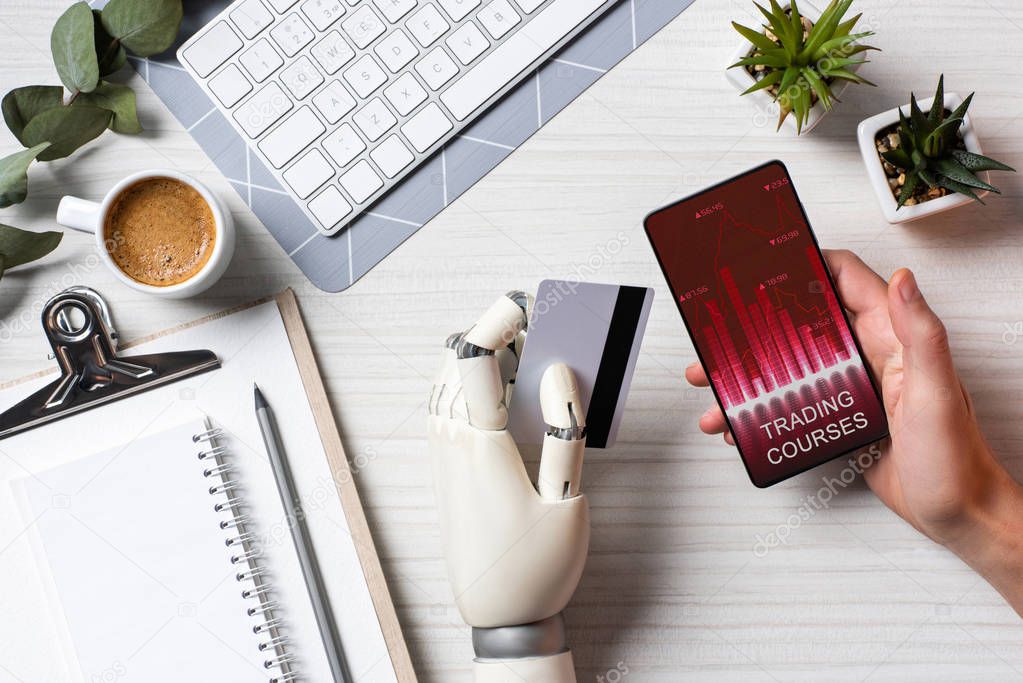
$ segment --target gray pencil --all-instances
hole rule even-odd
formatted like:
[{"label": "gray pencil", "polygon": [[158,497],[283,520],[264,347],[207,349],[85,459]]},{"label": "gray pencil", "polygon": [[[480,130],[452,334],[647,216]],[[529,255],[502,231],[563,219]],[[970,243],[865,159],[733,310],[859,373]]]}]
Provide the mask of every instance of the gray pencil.
[{"label": "gray pencil", "polygon": [[285,455],[271,410],[259,388],[254,385],[256,417],[263,437],[276,482],[289,523],[293,540],[332,674],[334,683],[347,683],[350,679],[347,673],[339,636],[316,560],[315,554],[304,518],[304,513]]}]

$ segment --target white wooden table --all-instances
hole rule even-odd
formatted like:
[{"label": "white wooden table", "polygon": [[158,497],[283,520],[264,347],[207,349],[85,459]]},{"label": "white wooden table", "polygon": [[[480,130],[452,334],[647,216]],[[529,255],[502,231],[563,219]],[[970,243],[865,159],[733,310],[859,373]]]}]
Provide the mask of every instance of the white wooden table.
[{"label": "white wooden table", "polygon": [[[0,284],[0,382],[18,377],[47,364],[37,314],[45,299],[69,284],[92,285],[109,297],[122,338],[131,339],[289,286],[296,288],[350,457],[368,458],[357,480],[419,675],[425,681],[468,681],[471,632],[460,622],[444,573],[424,431],[426,401],[441,344],[449,332],[465,328],[499,294],[553,277],[654,285],[658,292],[619,442],[613,450],[588,452],[584,486],[593,507],[593,540],[585,577],[566,615],[581,681],[1023,680],[1023,624],[992,589],[951,554],[916,534],[857,482],[796,527],[790,518],[839,466],[824,467],[766,491],[753,489],[734,450],[694,427],[710,396],[682,387],[681,371],[694,355],[639,224],[649,210],[772,157],[786,161],[823,245],[855,249],[883,275],[909,265],[949,327],[956,356],[991,442],[1018,478],[1023,476],[1023,340],[1010,331],[1023,320],[1022,177],[998,175],[1005,196],[910,227],[889,227],[881,217],[854,144],[859,119],[907,101],[910,89],[928,96],[943,71],[948,90],[978,93],[971,111],[986,152],[1023,169],[1023,73],[1020,69],[1023,5],[1015,0],[861,0],[857,5],[883,50],[862,72],[880,86],[849,88],[840,109],[803,140],[779,134],[726,84],[722,69],[737,41],[730,19],[754,20],[749,0],[700,0],[599,82],[511,157],[347,292],[329,296],[310,286],[176,121],[135,76],[145,133],[134,138],[108,134],[71,159],[32,168],[30,201],[0,213],[0,221],[34,229],[52,229],[57,200],[66,193],[97,199],[121,176],[150,167],[172,167],[198,176],[228,199],[240,229],[238,250],[227,276],[205,296],[182,302],[158,302],[120,286],[102,267],[89,269],[92,237],[68,231],[59,250],[38,264],[7,273]],[[0,89],[57,81],[49,56],[49,31],[67,0],[5,0],[0,9],[3,44]],[[757,537],[791,525],[788,543],[758,558]],[[6,130],[0,136],[0,154],[17,148]]]}]

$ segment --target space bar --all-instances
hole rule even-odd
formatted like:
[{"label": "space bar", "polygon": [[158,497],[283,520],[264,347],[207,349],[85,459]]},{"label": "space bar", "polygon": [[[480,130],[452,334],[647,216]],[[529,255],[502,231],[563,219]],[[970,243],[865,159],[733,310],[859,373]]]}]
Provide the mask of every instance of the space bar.
[{"label": "space bar", "polygon": [[607,0],[556,0],[505,42],[499,46],[439,97],[458,121],[463,121],[508,84],[520,76],[535,62],[604,4]]}]

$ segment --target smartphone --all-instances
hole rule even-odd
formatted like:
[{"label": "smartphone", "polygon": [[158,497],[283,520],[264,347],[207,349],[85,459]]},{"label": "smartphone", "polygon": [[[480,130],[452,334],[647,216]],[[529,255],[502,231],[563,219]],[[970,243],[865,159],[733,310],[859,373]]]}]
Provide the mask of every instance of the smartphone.
[{"label": "smartphone", "polygon": [[785,166],[774,160],[650,214],[643,225],[752,482],[759,487],[767,487],[887,436],[888,428],[881,399]]}]

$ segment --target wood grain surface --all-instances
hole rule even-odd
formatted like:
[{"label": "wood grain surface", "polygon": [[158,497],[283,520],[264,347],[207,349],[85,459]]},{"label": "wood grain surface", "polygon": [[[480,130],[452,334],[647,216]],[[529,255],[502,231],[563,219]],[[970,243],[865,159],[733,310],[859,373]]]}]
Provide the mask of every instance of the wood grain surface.
[{"label": "wood grain surface", "polygon": [[[290,287],[294,287],[417,672],[424,682],[470,681],[471,643],[446,581],[424,435],[426,404],[444,337],[471,324],[495,297],[510,289],[533,289],[548,276],[652,286],[658,293],[617,446],[588,453],[583,485],[593,507],[593,538],[586,574],[566,617],[580,681],[1002,681],[1023,679],[1023,624],[992,589],[957,558],[922,537],[881,505],[859,481],[838,489],[826,507],[801,518],[801,508],[842,466],[826,466],[766,491],[753,489],[734,450],[694,427],[711,396],[682,386],[682,370],[694,355],[640,226],[647,211],[773,157],[787,163],[822,245],[854,249],[883,276],[909,265],[948,327],[956,359],[993,445],[1016,477],[1023,477],[1023,224],[1023,177],[999,174],[1004,196],[906,227],[885,224],[856,149],[855,126],[864,117],[907,102],[910,90],[930,96],[941,72],[948,90],[977,93],[971,112],[986,153],[1023,169],[1023,4],[1013,0],[861,0],[856,3],[882,51],[860,72],[880,87],[850,87],[838,109],[804,139],[774,133],[770,115],[737,98],[722,72],[738,40],[729,20],[757,21],[749,0],[698,0],[690,9],[619,65],[491,173],[347,292],[331,296],[312,289],[183,129],[137,76],[124,76],[138,91],[144,134],[133,137],[108,134],[72,158],[32,168],[29,201],[0,213],[0,223],[50,230],[59,197],[68,193],[95,200],[126,173],[168,166],[199,177],[227,200],[239,227],[238,251],[224,280],[199,298],[178,302],[157,301],[119,285],[95,257],[92,236],[68,231],[60,248],[42,262],[6,273],[0,283],[0,382],[48,365],[37,314],[48,297],[70,284],[87,284],[107,295],[122,339],[137,337]],[[5,0],[0,7],[0,27],[5,35],[0,90],[26,84],[58,82],[48,52],[50,28],[68,2],[61,0]],[[758,537],[787,532],[785,544],[758,554]],[[18,143],[5,131],[0,134],[0,154],[15,151]]]}]

